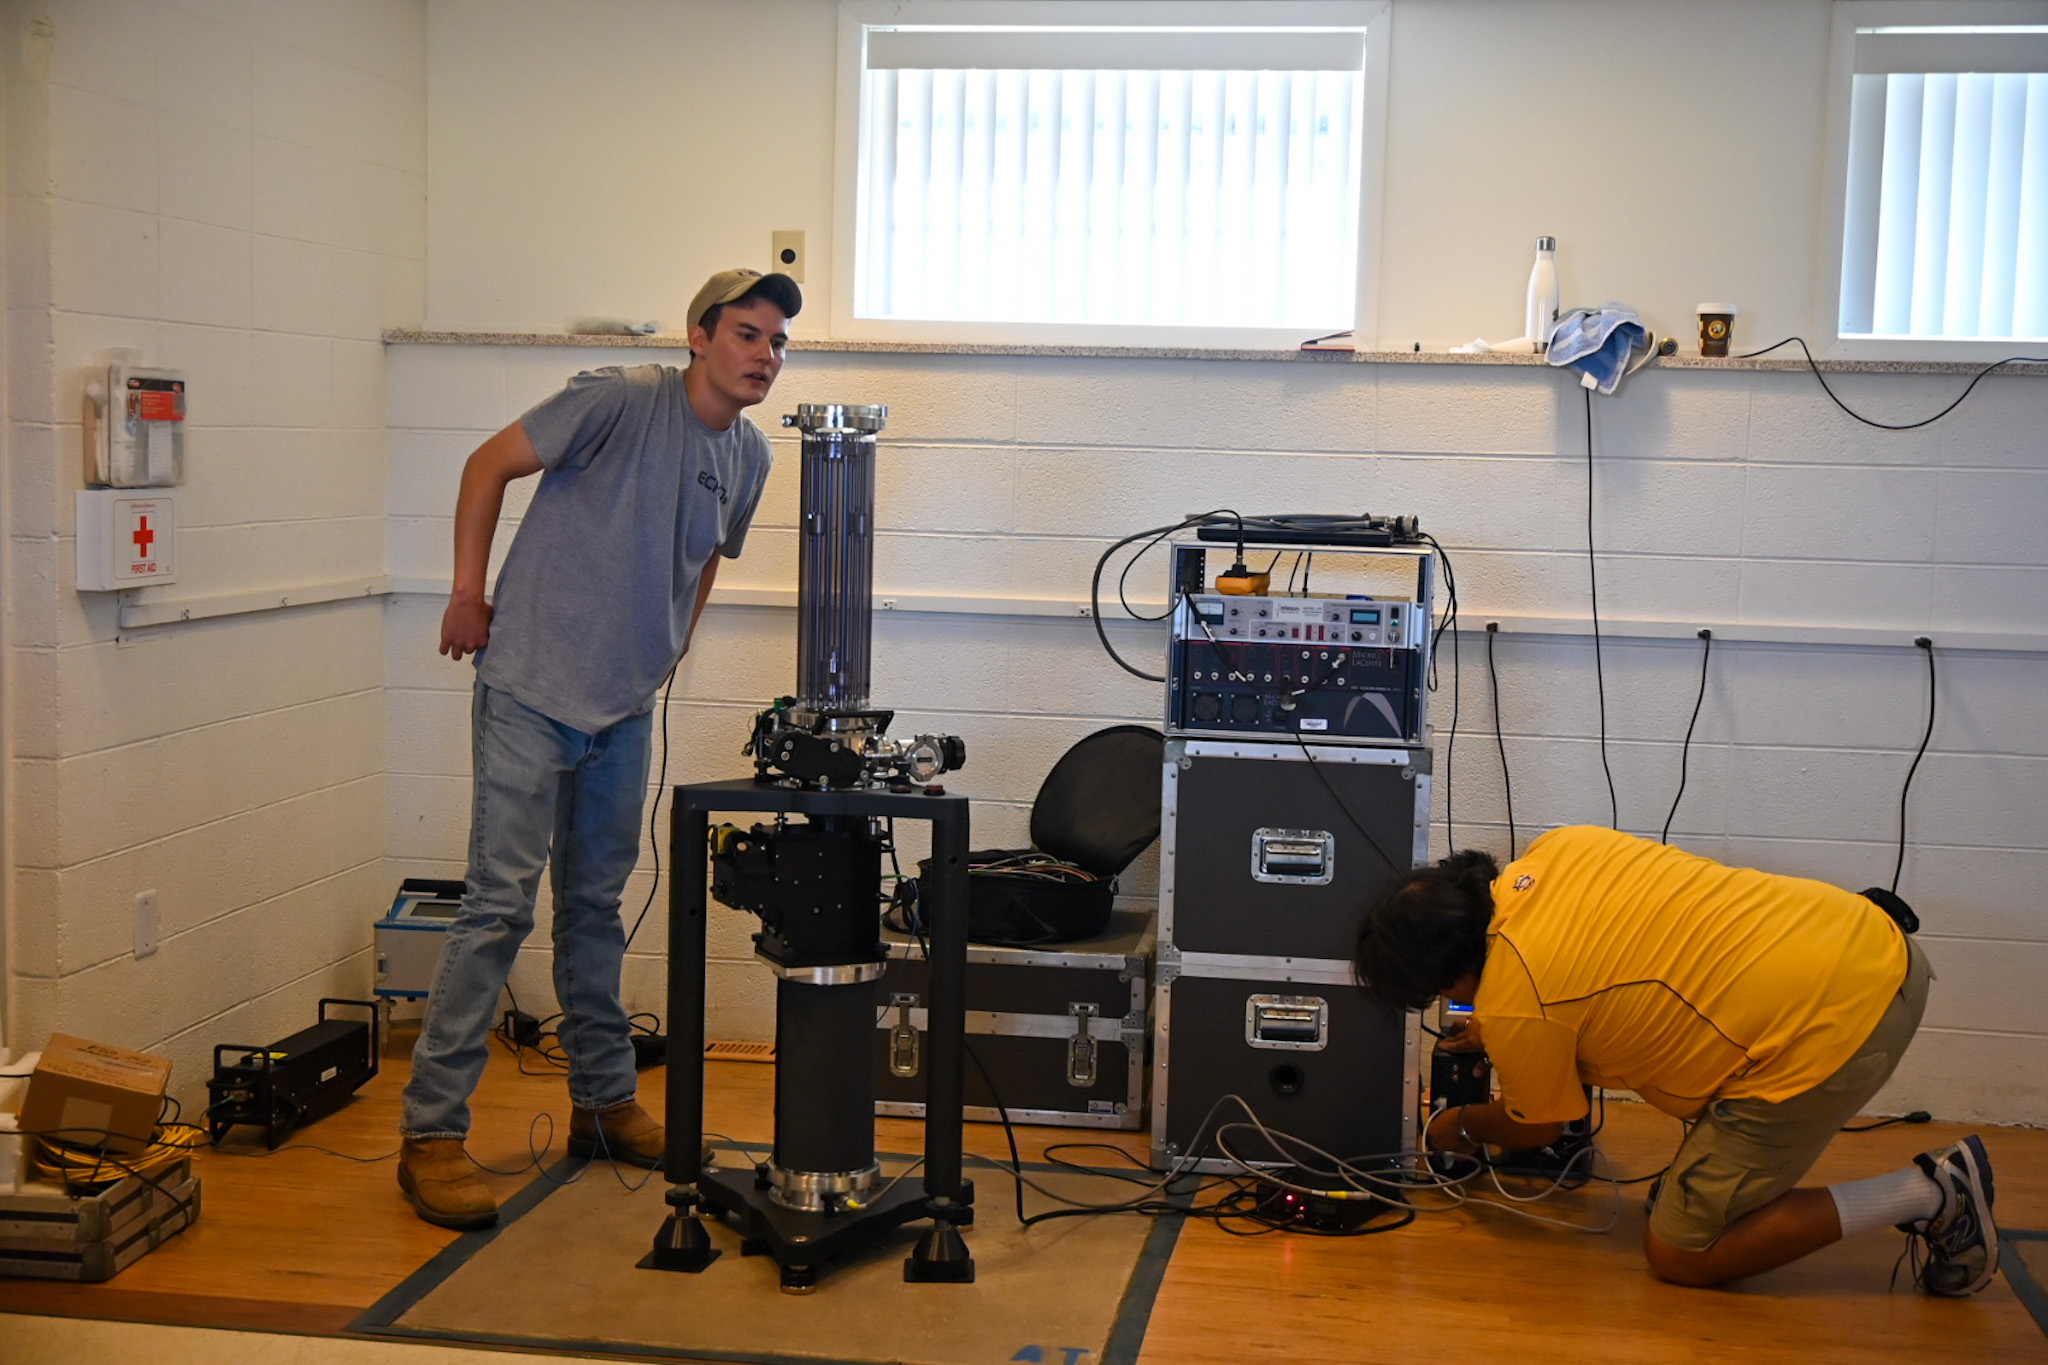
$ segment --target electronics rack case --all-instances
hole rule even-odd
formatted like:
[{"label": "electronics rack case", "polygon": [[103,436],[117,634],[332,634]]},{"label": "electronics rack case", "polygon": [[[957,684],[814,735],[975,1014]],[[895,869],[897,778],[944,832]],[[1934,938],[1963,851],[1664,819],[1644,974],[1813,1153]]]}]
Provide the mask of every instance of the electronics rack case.
[{"label": "electronics rack case", "polygon": [[[965,1073],[966,1118],[999,1120],[998,1100],[1013,1121],[1059,1126],[1138,1130],[1145,1122],[1154,930],[1149,911],[1117,909],[1104,933],[1091,939],[1037,947],[1006,947],[969,943],[966,979],[968,1046],[981,1066],[969,1065]],[[924,1079],[919,1071],[925,1051],[925,963],[918,943],[892,931],[885,936],[889,959],[880,989],[886,1007],[876,1024],[875,1062],[879,1115],[923,1116]]]},{"label": "electronics rack case", "polygon": [[[1215,593],[1210,578],[1219,556],[1234,552],[1205,538],[1171,544],[1168,592],[1171,606],[1163,714],[1167,735],[1265,741],[1425,746],[1428,740],[1426,688],[1434,607],[1434,551],[1422,545],[1260,544],[1255,553],[1306,556],[1338,581],[1364,587],[1368,575],[1377,595],[1276,593],[1270,600]],[[1275,628],[1269,638],[1219,638],[1202,624],[1202,604],[1220,613],[1267,602],[1306,609],[1318,623]],[[1386,617],[1405,608],[1407,619],[1398,628]],[[1386,597],[1386,583],[1399,583],[1399,597]]]}]

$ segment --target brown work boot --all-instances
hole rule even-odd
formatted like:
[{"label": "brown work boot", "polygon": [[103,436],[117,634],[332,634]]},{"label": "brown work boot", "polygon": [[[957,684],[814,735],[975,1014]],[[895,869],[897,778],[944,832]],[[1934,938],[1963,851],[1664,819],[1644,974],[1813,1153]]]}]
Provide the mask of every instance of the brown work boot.
[{"label": "brown work boot", "polygon": [[[589,1159],[608,1159],[657,1170],[666,1156],[666,1129],[633,1100],[602,1110],[572,1108],[567,1148],[569,1155]],[[700,1158],[705,1166],[712,1163],[714,1154],[707,1143]]]},{"label": "brown work boot", "polygon": [[465,1231],[492,1226],[498,1220],[496,1201],[479,1178],[460,1138],[403,1138],[397,1182],[422,1219],[438,1226]]}]

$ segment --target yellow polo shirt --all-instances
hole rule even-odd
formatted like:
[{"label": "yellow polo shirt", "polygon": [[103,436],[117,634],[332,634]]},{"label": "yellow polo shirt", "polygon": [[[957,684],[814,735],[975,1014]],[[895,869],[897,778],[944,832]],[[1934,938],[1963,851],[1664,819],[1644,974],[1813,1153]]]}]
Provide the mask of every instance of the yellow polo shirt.
[{"label": "yellow polo shirt", "polygon": [[1528,1123],[1570,1121],[1588,1112],[1581,1084],[1630,1090],[1664,1111],[1691,1120],[1715,1097],[1784,1100],[1812,1088],[1844,1064],[1868,1036],[1905,978],[1906,946],[1898,926],[1865,898],[1819,882],[1721,865],[1678,849],[1599,827],[1568,827],[1544,834],[1494,882],[1489,951],[1473,1006],[1510,1115]]}]

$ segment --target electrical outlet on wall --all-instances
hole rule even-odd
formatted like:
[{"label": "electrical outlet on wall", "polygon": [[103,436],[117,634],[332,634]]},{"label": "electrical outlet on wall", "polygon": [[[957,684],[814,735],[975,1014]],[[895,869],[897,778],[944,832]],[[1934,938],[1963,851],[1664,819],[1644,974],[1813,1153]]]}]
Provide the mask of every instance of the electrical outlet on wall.
[{"label": "electrical outlet on wall", "polygon": [[772,270],[786,275],[801,284],[804,280],[805,253],[804,240],[805,234],[801,231],[774,231],[771,235],[771,252]]},{"label": "electrical outlet on wall", "polygon": [[139,959],[153,954],[158,948],[158,918],[157,891],[152,889],[136,893],[133,899],[134,933],[133,956]]}]

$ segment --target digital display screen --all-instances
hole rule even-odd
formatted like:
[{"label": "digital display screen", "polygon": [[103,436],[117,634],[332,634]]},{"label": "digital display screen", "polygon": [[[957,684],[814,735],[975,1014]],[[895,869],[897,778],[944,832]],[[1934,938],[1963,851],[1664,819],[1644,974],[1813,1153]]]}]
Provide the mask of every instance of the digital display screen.
[{"label": "digital display screen", "polygon": [[1352,609],[1350,613],[1350,623],[1356,625],[1377,625],[1382,621],[1380,610],[1376,609]]},{"label": "digital display screen", "polygon": [[436,920],[454,920],[460,912],[460,903],[453,901],[422,901],[414,903],[410,917],[415,919]]}]

